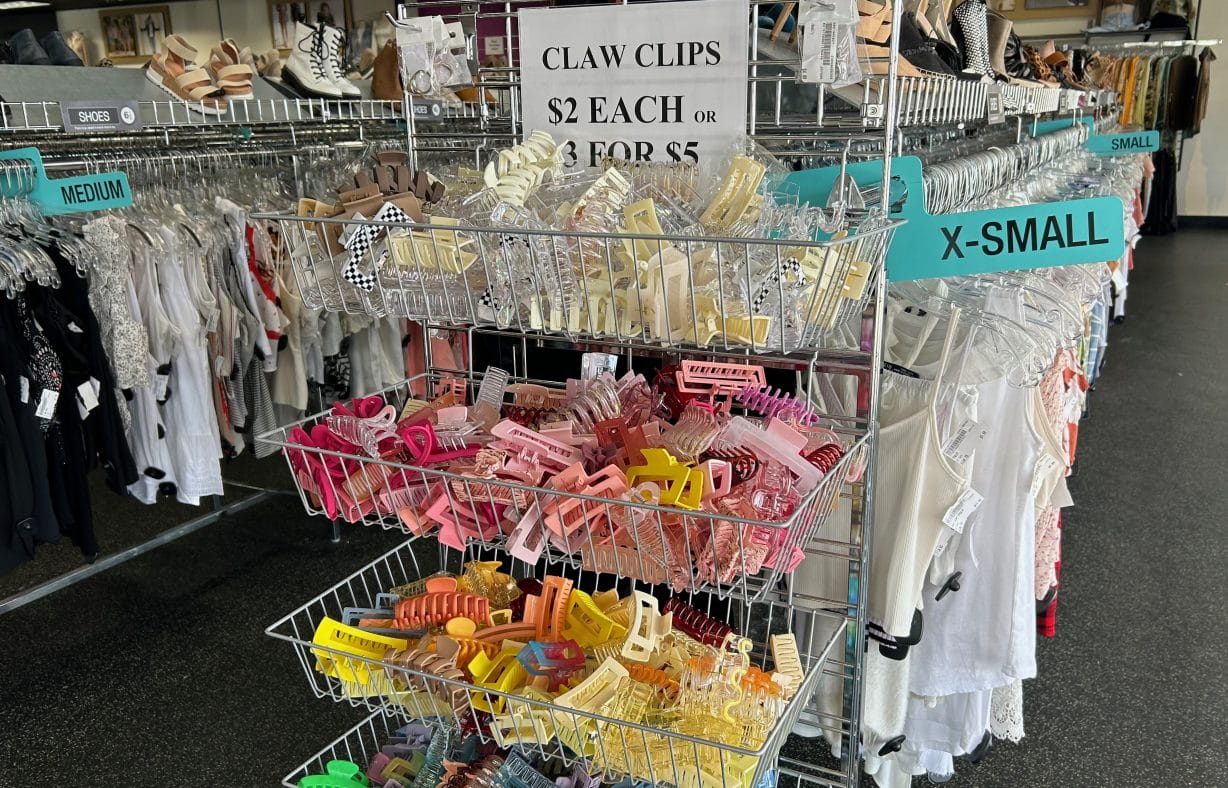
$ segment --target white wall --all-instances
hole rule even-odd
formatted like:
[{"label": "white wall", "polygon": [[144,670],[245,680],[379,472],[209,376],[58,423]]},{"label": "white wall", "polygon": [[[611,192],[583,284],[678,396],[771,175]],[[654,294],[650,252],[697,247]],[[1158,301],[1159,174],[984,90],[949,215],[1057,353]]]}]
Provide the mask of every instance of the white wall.
[{"label": "white wall", "polygon": [[[240,47],[249,47],[258,54],[272,48],[272,31],[267,2],[259,0],[192,0],[169,4],[172,32],[181,35],[204,54],[222,38],[234,38]],[[85,33],[90,42],[90,62],[96,62],[104,52],[102,33],[97,9],[57,12],[57,22],[61,31],[79,30]],[[393,7],[393,0],[352,0],[353,21],[372,19]],[[219,27],[219,6],[221,11],[221,26]]]},{"label": "white wall", "polygon": [[[1228,150],[1223,141],[1228,132],[1228,48],[1221,46],[1214,49],[1221,59],[1211,67],[1212,83],[1206,117],[1202,125],[1200,134],[1187,141],[1177,187],[1179,214],[1186,216],[1228,216]],[[1228,40],[1228,2],[1217,0],[1202,3],[1198,32],[1199,39],[1216,38]]]}]

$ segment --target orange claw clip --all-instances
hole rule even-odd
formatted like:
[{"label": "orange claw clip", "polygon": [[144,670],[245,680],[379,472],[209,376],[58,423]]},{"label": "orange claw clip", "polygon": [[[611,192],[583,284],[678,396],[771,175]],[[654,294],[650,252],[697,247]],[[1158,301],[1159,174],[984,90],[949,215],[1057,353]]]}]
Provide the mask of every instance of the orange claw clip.
[{"label": "orange claw clip", "polygon": [[563,633],[566,622],[568,599],[572,590],[572,581],[561,577],[549,576],[544,581],[541,595],[526,595],[525,600],[524,622],[533,624],[535,628],[535,640],[544,641],[554,641],[563,639]]}]

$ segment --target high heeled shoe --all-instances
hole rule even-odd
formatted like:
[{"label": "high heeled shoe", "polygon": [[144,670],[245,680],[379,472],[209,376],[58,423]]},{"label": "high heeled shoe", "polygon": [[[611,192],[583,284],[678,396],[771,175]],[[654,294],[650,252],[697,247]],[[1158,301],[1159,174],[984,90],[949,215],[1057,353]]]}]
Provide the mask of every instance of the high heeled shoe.
[{"label": "high heeled shoe", "polygon": [[[858,0],[859,20],[857,25],[858,47],[858,54],[864,66],[868,66],[867,74],[871,76],[887,76],[890,68],[890,50],[888,46],[892,32],[892,6],[890,2],[880,5],[872,0]],[[901,54],[897,67],[897,75],[907,77],[922,77],[927,75],[911,63]]]},{"label": "high heeled shoe", "polygon": [[988,7],[985,0],[964,0],[952,10],[952,31],[959,42],[963,58],[963,71],[981,78],[995,79],[996,74],[991,60],[988,24]]}]

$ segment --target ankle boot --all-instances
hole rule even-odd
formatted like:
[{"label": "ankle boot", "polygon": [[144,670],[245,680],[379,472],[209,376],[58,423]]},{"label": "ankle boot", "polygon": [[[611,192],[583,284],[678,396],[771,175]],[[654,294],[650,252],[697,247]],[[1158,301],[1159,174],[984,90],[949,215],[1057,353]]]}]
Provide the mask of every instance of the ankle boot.
[{"label": "ankle boot", "polygon": [[358,100],[362,98],[362,91],[345,77],[345,71],[341,59],[341,51],[345,41],[345,33],[339,28],[325,25],[325,52],[327,59],[327,71],[329,80],[340,91],[343,98]]},{"label": "ankle boot", "polygon": [[313,27],[296,21],[294,41],[290,57],[283,65],[282,81],[307,98],[342,99],[342,92],[329,78],[329,63],[324,25]]},{"label": "ankle boot", "polygon": [[36,39],[31,29],[27,28],[17,32],[9,39],[8,43],[14,53],[14,63],[24,65],[52,65],[51,59]]},{"label": "ankle boot", "polygon": [[53,31],[42,38],[41,45],[51,60],[53,65],[62,66],[85,66],[81,59],[69,46],[59,31]]}]

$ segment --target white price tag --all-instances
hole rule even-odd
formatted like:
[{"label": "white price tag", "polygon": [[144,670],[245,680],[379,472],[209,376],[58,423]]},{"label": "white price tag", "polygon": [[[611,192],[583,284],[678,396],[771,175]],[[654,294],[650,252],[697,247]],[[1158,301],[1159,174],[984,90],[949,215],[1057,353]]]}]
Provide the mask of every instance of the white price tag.
[{"label": "white price tag", "polygon": [[1046,453],[1042,453],[1038,459],[1035,468],[1029,496],[1031,498],[1036,498],[1044,481],[1058,466],[1058,461],[1050,455]]},{"label": "white price tag", "polygon": [[968,519],[984,500],[983,496],[969,488],[960,497],[944,516],[942,522],[957,533],[962,534]]},{"label": "white price tag", "polygon": [[82,334],[85,332],[74,322],[70,322],[67,327],[70,332],[78,334]]},{"label": "white price tag", "polygon": [[159,402],[164,402],[167,398],[169,380],[169,376],[164,374],[156,374],[154,381],[154,389],[155,399]]},{"label": "white price tag", "polygon": [[955,535],[955,531],[948,529],[944,529],[939,537],[939,541],[934,551],[933,556],[934,559],[941,557],[949,546],[952,540]]},{"label": "white price tag", "polygon": [[96,392],[92,380],[82,383],[77,390],[77,395],[80,402],[86,413],[98,407],[99,403]]},{"label": "white price tag", "polygon": [[355,212],[351,218],[354,223],[346,224],[338,240],[339,244],[344,248],[348,248],[350,242],[355,233],[363,226],[367,219],[361,212]]},{"label": "white price tag", "polygon": [[839,77],[838,60],[839,56],[838,37],[841,32],[840,25],[830,22],[822,22],[806,26],[803,30],[801,57],[802,68],[799,81],[806,83],[829,84],[835,83]]},{"label": "white price tag", "polygon": [[989,426],[981,425],[970,419],[966,419],[954,434],[949,437],[943,447],[943,453],[955,462],[961,465],[966,464],[974,452],[984,441],[990,430]]},{"label": "white price tag", "polygon": [[583,353],[582,358],[582,379],[587,380],[594,379],[603,373],[616,374],[618,359],[618,355],[603,353]]},{"label": "white price tag", "polygon": [[19,395],[21,403],[26,404],[29,402],[30,388],[30,380],[23,375],[19,380]]},{"label": "white price tag", "polygon": [[49,420],[54,417],[56,405],[59,397],[59,392],[46,389],[44,389],[41,396],[39,404],[36,410],[36,416],[40,418]]},{"label": "white price tag", "polygon": [[212,333],[216,330],[220,314],[220,310],[214,308],[209,314],[206,321],[205,328],[205,333]]}]

